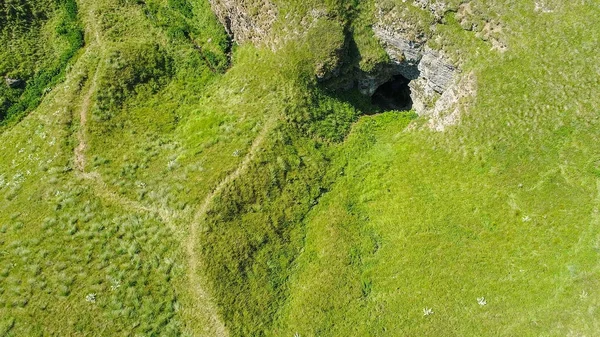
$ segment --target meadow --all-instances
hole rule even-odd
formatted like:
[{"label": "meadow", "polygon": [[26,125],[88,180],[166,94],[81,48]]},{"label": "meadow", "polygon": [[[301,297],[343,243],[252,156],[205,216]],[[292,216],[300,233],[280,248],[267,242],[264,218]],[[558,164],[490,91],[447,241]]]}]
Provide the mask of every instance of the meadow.
[{"label": "meadow", "polygon": [[[433,15],[404,1],[273,1],[280,11],[270,45],[234,45],[204,0],[19,1],[6,2],[0,13],[2,40],[13,43],[1,52],[1,75],[26,79],[26,86],[14,90],[1,84],[0,187],[0,336],[76,335],[127,336],[592,336],[599,331],[600,189],[598,95],[599,6],[591,2],[543,1],[543,12],[530,2],[470,1],[477,27],[491,21],[502,23],[503,52],[475,32],[464,28],[456,17],[461,1],[447,1],[448,10],[432,32]],[[476,79],[476,95],[461,103],[461,122],[440,132],[428,128],[427,118],[410,111],[382,111],[358,93],[333,91],[315,78],[315,68],[332,66],[338,62],[368,71],[388,58],[370,30],[377,9],[409,6],[412,21],[431,34],[430,46],[444,51]],[[327,13],[296,36],[297,26],[315,7]],[[6,9],[20,3],[26,18]]]}]

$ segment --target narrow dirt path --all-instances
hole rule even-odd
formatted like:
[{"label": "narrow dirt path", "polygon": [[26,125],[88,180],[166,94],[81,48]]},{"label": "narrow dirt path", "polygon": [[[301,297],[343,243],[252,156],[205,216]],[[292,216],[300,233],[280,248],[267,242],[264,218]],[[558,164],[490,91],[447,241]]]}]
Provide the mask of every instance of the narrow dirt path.
[{"label": "narrow dirt path", "polygon": [[[251,145],[247,154],[237,168],[221,181],[206,198],[195,213],[188,235],[184,240],[188,259],[189,284],[195,297],[193,301],[195,305],[194,311],[204,313],[206,319],[210,322],[210,326],[206,327],[208,335],[212,336],[225,337],[230,336],[218,313],[216,306],[205,289],[198,271],[201,265],[196,247],[198,235],[206,215],[215,197],[219,195],[227,185],[236,179],[244,172],[255,157],[263,142],[275,123],[276,119],[271,117],[265,124]],[[112,191],[103,180],[100,174],[95,171],[86,171],[86,158],[87,140],[86,134],[88,118],[93,96],[97,89],[98,63],[88,89],[82,101],[79,111],[79,129],[77,133],[77,145],[74,151],[74,157],[76,172],[79,176],[91,183],[95,194],[103,199],[132,211],[148,213],[156,215],[171,229],[175,231],[174,219],[183,217],[180,213],[162,208],[149,206],[122,196]]]},{"label": "narrow dirt path", "polygon": [[98,69],[98,65],[96,65],[96,69],[93,77],[92,82],[87,92],[84,97],[79,113],[80,122],[79,129],[77,133],[77,138],[78,144],[75,150],[75,166],[78,172],[84,173],[85,171],[86,161],[85,152],[87,148],[86,134],[87,124],[87,119],[89,110],[91,103],[91,99],[93,95],[96,91],[97,85]]},{"label": "narrow dirt path", "polygon": [[276,118],[271,118],[265,124],[260,132],[254,140],[245,157],[235,170],[220,182],[209,195],[207,195],[200,207],[196,212],[190,227],[190,231],[187,238],[186,247],[188,258],[188,272],[191,285],[199,303],[201,303],[211,319],[211,332],[213,336],[224,337],[229,335],[226,327],[219,317],[216,306],[211,300],[205,289],[201,286],[203,283],[198,272],[201,263],[196,247],[198,238],[198,234],[202,229],[204,219],[215,197],[219,195],[227,185],[239,177],[248,167],[253,160],[268,134],[276,123]]},{"label": "narrow dirt path", "polygon": [[[255,157],[266,137],[276,123],[276,118],[269,118],[251,145],[245,157],[235,170],[217,184],[211,193],[207,195],[200,206],[194,214],[188,235],[183,239],[188,257],[188,270],[190,287],[195,298],[191,299],[194,306],[191,311],[202,314],[210,326],[204,328],[208,336],[228,337],[229,333],[218,313],[216,306],[205,289],[199,271],[202,262],[199,257],[196,246],[199,232],[201,231],[205,217],[215,197],[219,195],[227,185],[236,179],[244,172]],[[74,150],[74,162],[77,175],[90,182],[94,192],[97,196],[112,203],[120,205],[126,209],[133,211],[149,213],[156,215],[176,233],[177,229],[173,222],[175,218],[183,219],[186,214],[161,207],[148,206],[120,195],[112,191],[103,180],[101,175],[95,171],[86,172],[86,151],[88,147],[87,139],[88,119],[93,96],[97,89],[100,61],[96,61],[94,73],[89,86],[83,98],[79,111],[79,129],[77,133],[77,145]],[[89,36],[93,36],[93,40],[88,44],[85,54],[94,49],[100,49],[103,43],[94,18],[95,14],[92,8],[88,11],[89,29]]]},{"label": "narrow dirt path", "polygon": [[92,96],[97,91],[98,65],[97,63],[96,68],[90,85],[83,99],[79,112],[79,129],[77,133],[77,138],[78,144],[74,151],[74,161],[77,174],[86,180],[91,181],[93,185],[92,186],[96,194],[103,197],[113,203],[121,205],[130,210],[139,211],[158,215],[163,222],[173,230],[175,230],[173,223],[173,212],[162,208],[147,206],[119,195],[111,191],[98,172],[94,171],[90,172],[86,172],[86,155],[87,143],[86,136],[87,124]]},{"label": "narrow dirt path", "polygon": [[[91,84],[83,99],[79,113],[80,122],[77,138],[78,144],[75,150],[75,168],[87,178],[96,178],[89,174],[86,175],[85,171],[86,161],[85,152],[87,148],[86,133],[88,116],[92,97],[97,89],[97,81],[99,73],[99,65],[100,61],[97,61],[95,65],[94,73]],[[87,12],[89,24],[87,26],[89,30],[88,35],[92,36],[95,38],[87,44],[84,56],[88,54],[94,47],[100,48],[102,46],[102,42],[95,17],[96,16],[92,8]]]}]

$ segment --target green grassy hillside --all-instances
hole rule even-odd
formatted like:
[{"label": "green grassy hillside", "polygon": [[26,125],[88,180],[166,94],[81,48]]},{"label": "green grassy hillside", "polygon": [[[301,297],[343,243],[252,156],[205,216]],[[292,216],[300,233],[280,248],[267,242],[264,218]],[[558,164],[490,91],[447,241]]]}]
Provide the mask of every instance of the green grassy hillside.
[{"label": "green grassy hillside", "polygon": [[[24,81],[18,88],[0,87],[0,336],[422,336],[593,336],[599,333],[600,163],[598,110],[600,9],[594,2],[527,1],[470,1],[470,21],[462,20],[464,2],[449,1],[441,19],[409,1],[273,1],[279,12],[268,45],[233,45],[205,0],[121,0],[39,1],[11,0],[0,4],[0,42],[10,47],[0,50],[0,75]],[[461,122],[440,132],[428,128],[428,118],[409,111],[382,111],[356,92],[333,92],[315,78],[315,70],[333,71],[341,61],[341,74],[354,67],[369,71],[388,58],[370,30],[379,12],[395,10],[411,13],[403,19],[427,32],[429,48],[441,49],[474,79],[474,95],[462,102]],[[497,35],[478,34],[487,22],[498,23]]]},{"label": "green grassy hillside", "polygon": [[84,42],[82,29],[77,20],[77,5],[74,0],[46,1],[15,0],[3,2],[0,6],[0,42],[4,47],[0,53],[0,75],[6,79],[16,81],[14,86],[0,85],[0,130],[19,121],[25,114],[37,107],[43,96],[50,92],[56,84],[64,80],[65,73],[70,61],[82,46]]}]

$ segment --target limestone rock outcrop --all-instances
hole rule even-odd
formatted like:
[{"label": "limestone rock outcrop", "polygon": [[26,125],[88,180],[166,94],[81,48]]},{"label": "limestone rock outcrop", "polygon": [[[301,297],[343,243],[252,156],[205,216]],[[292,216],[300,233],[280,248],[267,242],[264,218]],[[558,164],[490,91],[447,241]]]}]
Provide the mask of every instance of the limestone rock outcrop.
[{"label": "limestone rock outcrop", "polygon": [[24,85],[24,81],[20,79],[15,79],[7,77],[5,77],[5,82],[8,87],[13,88],[18,88]]},{"label": "limestone rock outcrop", "polygon": [[[377,21],[373,28],[374,34],[390,57],[390,64],[380,68],[379,72],[363,75],[363,79],[359,81],[359,89],[365,94],[372,94],[378,86],[387,81],[392,77],[399,74],[411,81],[409,85],[411,91],[412,107],[419,115],[428,115],[430,119],[429,126],[433,129],[442,131],[447,125],[456,124],[460,118],[459,103],[466,97],[474,97],[475,89],[475,82],[473,74],[463,74],[458,64],[454,64],[442,51],[435,50],[427,46],[427,41],[431,34],[427,35],[423,28],[407,20],[403,13],[395,13],[393,9],[391,14],[380,11],[377,15]],[[447,9],[447,5],[443,1],[425,0],[415,0],[413,5],[431,13],[434,20],[430,30],[434,32],[436,21],[441,19]]]},{"label": "limestone rock outcrop", "polygon": [[425,46],[426,40],[424,34],[412,31],[401,26],[379,24],[374,26],[375,36],[381,41],[382,45],[390,57],[391,64],[386,71],[388,76],[380,76],[378,80],[372,80],[370,86],[363,83],[361,90],[366,94],[371,94],[380,85],[393,75],[400,74],[410,80],[411,94],[415,111],[420,114],[427,114],[436,110],[435,103],[439,97],[443,95],[453,83],[457,81],[459,71],[442,53]]},{"label": "limestone rock outcrop", "polygon": [[228,34],[238,43],[251,42],[255,44],[262,44],[270,33],[273,24],[277,16],[277,9],[273,3],[269,0],[260,0],[256,1],[248,0],[209,0],[214,13],[223,25]]},{"label": "limestone rock outcrop", "polygon": [[[394,8],[378,8],[372,28],[374,34],[389,57],[389,61],[375,65],[369,72],[361,70],[357,65],[346,63],[345,54],[349,43],[341,43],[338,49],[321,63],[317,62],[315,74],[318,81],[333,89],[340,90],[358,89],[364,95],[373,96],[378,88],[398,75],[402,75],[409,83],[412,107],[419,115],[429,115],[432,121],[438,121],[431,127],[437,130],[442,130],[444,126],[458,121],[457,105],[462,98],[473,93],[474,80],[466,81],[459,65],[453,64],[443,51],[434,50],[426,45],[437,24],[441,22],[449,7],[444,0],[412,0],[411,8],[424,11],[428,19],[420,19],[414,16],[411,10]],[[259,45],[269,45],[269,38],[273,38],[272,29],[278,14],[276,6],[269,0],[209,0],[214,11],[230,36],[238,43],[250,42]],[[280,33],[278,39],[293,38],[308,31],[315,25],[327,23],[326,12],[314,10],[308,16],[299,21],[298,25],[303,28],[300,33],[293,31]],[[469,89],[460,88],[469,82]],[[469,11],[463,8],[460,15]],[[286,16],[286,20],[294,20]]]}]

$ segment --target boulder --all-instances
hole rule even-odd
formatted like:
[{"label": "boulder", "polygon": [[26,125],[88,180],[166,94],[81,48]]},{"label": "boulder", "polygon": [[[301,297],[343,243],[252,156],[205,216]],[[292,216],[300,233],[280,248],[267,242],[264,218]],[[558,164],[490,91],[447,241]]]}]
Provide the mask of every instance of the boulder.
[{"label": "boulder", "polygon": [[13,88],[19,88],[23,86],[25,82],[21,79],[15,79],[7,77],[5,77],[5,82],[8,87]]}]

